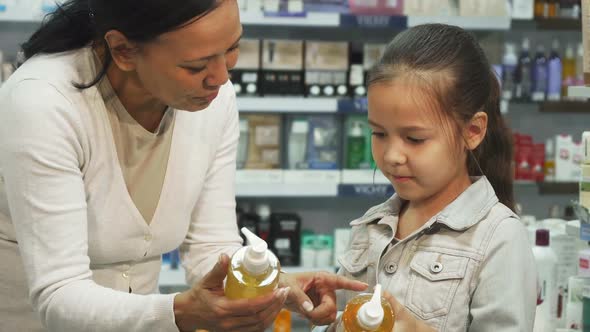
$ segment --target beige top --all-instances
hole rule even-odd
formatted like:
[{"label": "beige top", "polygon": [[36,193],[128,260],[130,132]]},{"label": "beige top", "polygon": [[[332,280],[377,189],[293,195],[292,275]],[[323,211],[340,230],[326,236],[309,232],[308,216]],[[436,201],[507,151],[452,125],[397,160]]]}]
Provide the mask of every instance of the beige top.
[{"label": "beige top", "polygon": [[140,125],[126,110],[115,93],[108,79],[103,79],[98,88],[104,100],[122,173],[130,196],[146,223],[150,224],[160,198],[161,191],[165,176],[168,162],[173,133],[174,121],[174,112],[167,108],[159,127],[154,132],[150,132]]},{"label": "beige top", "polygon": [[[204,110],[197,112],[171,110],[175,128],[166,119],[157,134],[169,132],[172,137],[166,173],[146,171],[143,179],[149,178],[157,195],[148,195],[159,202],[148,225],[137,207],[137,192],[144,193],[134,176],[144,173],[143,167],[169,153],[154,153],[149,158],[140,158],[141,172],[124,170],[128,160],[138,160],[127,153],[113,139],[123,138],[122,131],[114,130],[109,115],[112,107],[107,107],[97,86],[80,91],[71,82],[89,82],[96,76],[92,50],[86,48],[65,53],[35,56],[22,65],[0,89],[0,262],[9,269],[0,269],[0,331],[44,331],[42,324],[50,331],[119,332],[139,332],[148,331],[177,332],[173,308],[174,294],[157,294],[162,254],[179,247],[188,283],[195,284],[213,267],[220,253],[232,255],[242,244],[236,225],[234,184],[239,125],[235,94],[230,81],[224,84],[215,100]],[[129,191],[126,182],[134,185]]]}]

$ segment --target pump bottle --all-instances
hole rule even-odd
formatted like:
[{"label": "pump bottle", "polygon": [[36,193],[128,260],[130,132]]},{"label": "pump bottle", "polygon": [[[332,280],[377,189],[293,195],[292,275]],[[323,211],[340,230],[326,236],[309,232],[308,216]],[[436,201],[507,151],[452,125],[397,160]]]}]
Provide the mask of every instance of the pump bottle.
[{"label": "pump bottle", "polygon": [[394,324],[394,318],[393,311],[388,301],[381,296],[381,285],[377,284],[373,294],[360,294],[349,301],[345,308],[342,318],[342,331],[347,332],[392,332]]},{"label": "pump bottle", "polygon": [[266,242],[244,227],[241,230],[248,241],[248,245],[240,249],[233,255],[229,266],[225,290],[226,297],[233,299],[253,298],[270,293],[278,287],[280,268],[280,264],[276,256],[269,250]]}]

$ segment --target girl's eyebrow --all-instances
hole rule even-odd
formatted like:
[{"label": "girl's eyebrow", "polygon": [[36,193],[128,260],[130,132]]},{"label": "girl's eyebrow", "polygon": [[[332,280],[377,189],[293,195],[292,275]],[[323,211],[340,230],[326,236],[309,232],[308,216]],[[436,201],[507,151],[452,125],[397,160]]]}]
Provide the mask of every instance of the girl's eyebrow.
[{"label": "girl's eyebrow", "polygon": [[[431,129],[424,127],[413,125],[409,126],[403,127],[401,129],[405,131],[430,131]],[[369,119],[368,122],[371,126],[383,129],[384,127]]]}]

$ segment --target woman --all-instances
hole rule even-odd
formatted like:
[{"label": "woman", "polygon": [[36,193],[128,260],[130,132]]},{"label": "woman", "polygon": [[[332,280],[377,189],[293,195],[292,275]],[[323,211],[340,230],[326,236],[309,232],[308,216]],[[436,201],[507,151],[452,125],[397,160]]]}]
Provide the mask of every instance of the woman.
[{"label": "woman", "polygon": [[[320,325],[335,319],[334,288],[364,289],[364,284],[327,274],[282,275],[280,288],[275,293],[248,302],[223,298],[223,280],[227,271],[228,257],[242,245],[236,229],[234,187],[235,157],[239,131],[235,97],[227,72],[236,64],[242,31],[236,0],[197,0],[171,1],[69,0],[22,46],[28,59],[0,90],[0,173],[4,183],[0,183],[0,261],[12,268],[0,271],[0,330],[53,331],[189,331],[199,328],[211,330],[257,331],[269,326],[284,304]],[[179,246],[191,290],[178,294],[156,295],[161,254]]]}]

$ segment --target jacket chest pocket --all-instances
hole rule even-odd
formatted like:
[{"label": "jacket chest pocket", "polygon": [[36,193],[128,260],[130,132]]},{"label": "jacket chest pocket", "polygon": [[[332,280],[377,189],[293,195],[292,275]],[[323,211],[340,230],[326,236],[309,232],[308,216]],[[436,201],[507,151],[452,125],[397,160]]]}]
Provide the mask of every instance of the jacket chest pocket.
[{"label": "jacket chest pocket", "polygon": [[409,289],[406,300],[406,306],[423,320],[427,320],[447,315],[457,291],[460,282],[465,276],[469,259],[468,257],[455,256],[433,252],[419,252],[414,255],[410,266],[411,270]]},{"label": "jacket chest pocket", "polygon": [[368,256],[369,252],[368,247],[358,247],[349,249],[345,254],[340,256],[338,260],[342,267],[347,277],[352,278],[357,280],[361,280],[365,281],[368,267]]}]

